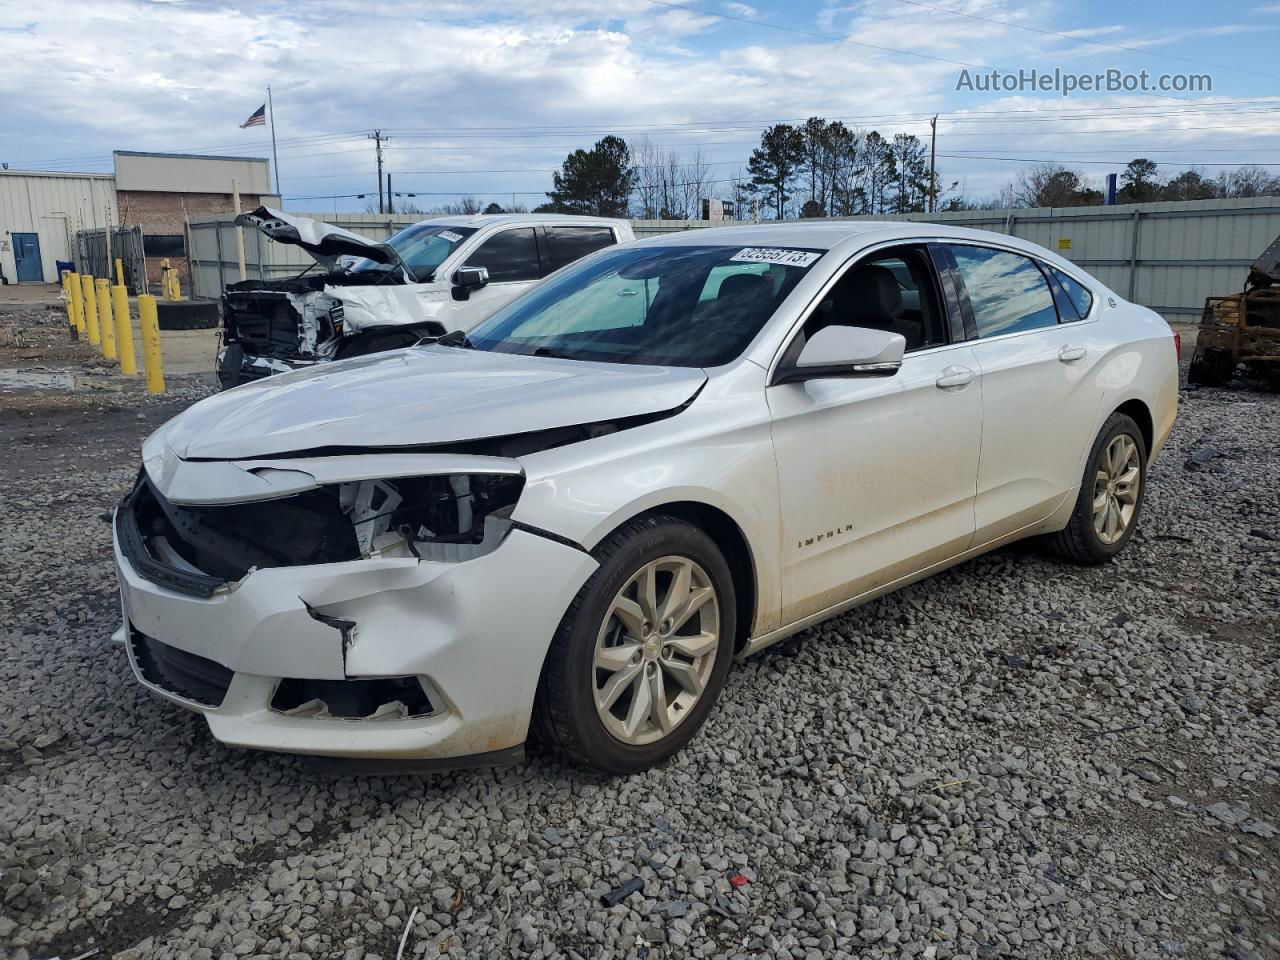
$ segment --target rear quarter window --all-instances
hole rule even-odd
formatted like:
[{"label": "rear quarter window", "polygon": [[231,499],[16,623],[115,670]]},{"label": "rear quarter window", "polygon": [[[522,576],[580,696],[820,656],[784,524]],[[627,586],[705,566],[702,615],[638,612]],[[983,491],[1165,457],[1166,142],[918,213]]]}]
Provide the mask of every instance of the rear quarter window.
[{"label": "rear quarter window", "polygon": [[1049,266],[1045,267],[1053,280],[1055,299],[1058,303],[1060,318],[1064,323],[1087,318],[1093,304],[1093,295],[1088,289],[1061,270]]}]

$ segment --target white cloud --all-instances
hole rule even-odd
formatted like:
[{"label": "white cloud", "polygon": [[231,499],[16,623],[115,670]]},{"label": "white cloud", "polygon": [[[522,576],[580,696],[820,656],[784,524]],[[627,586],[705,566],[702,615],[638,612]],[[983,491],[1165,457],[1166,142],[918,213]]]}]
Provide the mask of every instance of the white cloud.
[{"label": "white cloud", "polygon": [[727,11],[736,16],[751,19],[755,19],[760,16],[759,11],[754,7],[748,4],[739,2],[728,2],[723,5]]},{"label": "white cloud", "polygon": [[[546,174],[444,176],[410,171],[548,168],[607,131],[648,132],[655,143],[705,146],[708,160],[742,162],[767,123],[810,115],[861,118],[864,129],[927,131],[892,118],[954,108],[957,66],[836,42],[829,42],[741,24],[636,0],[617,0],[603,17],[597,0],[443,0],[426,5],[393,0],[275,0],[232,7],[213,0],[156,3],[149,0],[44,0],[39,4],[0,0],[0,22],[23,26],[0,30],[0,89],[8,121],[0,127],[3,160],[66,160],[63,169],[107,165],[112,148],[270,153],[266,130],[237,127],[273,85],[285,195],[352,192],[372,186],[372,150],[362,133],[375,125],[391,131],[388,160],[399,190],[488,192],[494,196],[549,186]],[[995,24],[948,17],[918,8],[878,1],[825,9],[829,26],[789,20],[797,28],[836,32],[852,40],[947,58],[1004,65],[1043,64],[1064,42]],[[1013,0],[988,0],[964,8],[1001,19],[1020,16]],[[1005,180],[1016,168],[989,165],[968,179],[986,192],[985,178]],[[983,142],[958,133],[982,128],[942,125],[952,147]],[[1068,137],[1026,138],[1041,151],[1071,141]],[[1150,133],[1166,139],[1178,124],[1152,122]],[[654,126],[714,120],[733,123],[662,129]],[[952,177],[980,165],[948,161]],[[728,162],[713,169],[723,177],[735,168]],[[991,142],[1012,151],[1007,135]]]}]

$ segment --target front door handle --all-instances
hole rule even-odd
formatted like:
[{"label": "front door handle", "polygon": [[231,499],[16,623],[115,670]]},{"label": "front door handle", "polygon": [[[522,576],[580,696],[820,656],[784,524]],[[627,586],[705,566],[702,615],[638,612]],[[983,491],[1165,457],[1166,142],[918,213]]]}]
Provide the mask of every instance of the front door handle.
[{"label": "front door handle", "polygon": [[1081,360],[1086,356],[1087,352],[1086,348],[1080,346],[1064,345],[1058,353],[1058,359],[1064,363],[1069,363]]},{"label": "front door handle", "polygon": [[946,389],[959,390],[974,381],[976,374],[972,369],[957,365],[952,365],[943,369],[935,381],[937,388]]}]

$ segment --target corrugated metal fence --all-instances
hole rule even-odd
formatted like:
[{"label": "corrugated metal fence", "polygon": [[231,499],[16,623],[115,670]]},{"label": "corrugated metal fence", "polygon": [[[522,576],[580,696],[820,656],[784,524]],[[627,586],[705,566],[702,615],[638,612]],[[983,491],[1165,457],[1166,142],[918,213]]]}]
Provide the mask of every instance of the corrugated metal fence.
[{"label": "corrugated metal fence", "polygon": [[116,278],[114,260],[120,259],[123,263],[125,285],[132,292],[145,292],[145,261],[142,230],[140,226],[112,227],[109,248],[105,229],[78,231],[75,236],[76,246],[75,262],[78,270],[98,278],[109,278],[114,285]]},{"label": "corrugated metal fence", "polygon": [[[1036,242],[1075,262],[1126,297],[1156,310],[1172,320],[1198,317],[1206,296],[1236,292],[1243,286],[1249,263],[1280,233],[1280,198],[1259,198],[1063,208],[1032,208],[846,218],[940,222],[996,231]],[[225,284],[238,278],[234,229],[228,216],[192,222],[190,247],[196,296],[217,296]],[[257,231],[247,230],[245,236],[248,276],[262,278],[286,276],[304,269],[311,261],[302,251],[266,241]],[[379,240],[419,219],[413,216],[344,215],[328,221]],[[638,237],[733,224],[693,221],[654,221],[631,221]]]}]

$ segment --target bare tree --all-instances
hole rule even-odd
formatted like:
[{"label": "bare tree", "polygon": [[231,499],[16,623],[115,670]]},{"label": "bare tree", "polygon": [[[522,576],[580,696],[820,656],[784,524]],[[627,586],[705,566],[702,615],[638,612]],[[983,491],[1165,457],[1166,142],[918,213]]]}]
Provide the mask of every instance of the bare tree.
[{"label": "bare tree", "polygon": [[673,150],[664,150],[654,144],[645,136],[628,143],[635,163],[636,176],[633,194],[633,210],[639,219],[696,219],[700,214],[701,200],[711,197],[710,167],[698,147],[687,160]]},{"label": "bare tree", "polygon": [[1250,165],[1240,167],[1233,171],[1221,174],[1219,178],[1219,188],[1222,196],[1245,198],[1280,194],[1280,177],[1274,176],[1262,167]]},{"label": "bare tree", "polygon": [[1088,187],[1077,172],[1056,164],[1041,164],[1021,173],[1009,187],[1015,205],[1027,207],[1061,207],[1099,204],[1103,201],[1101,192]]}]

